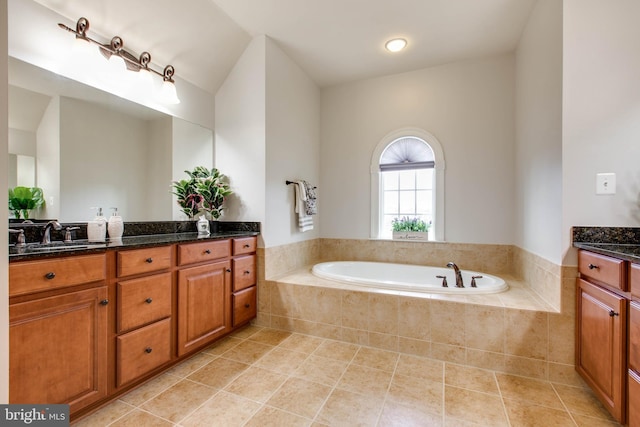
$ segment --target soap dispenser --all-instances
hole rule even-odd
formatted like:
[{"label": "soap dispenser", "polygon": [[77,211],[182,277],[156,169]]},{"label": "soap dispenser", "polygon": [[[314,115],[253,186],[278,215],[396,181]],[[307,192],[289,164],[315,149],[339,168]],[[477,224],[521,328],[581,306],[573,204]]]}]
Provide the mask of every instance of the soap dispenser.
[{"label": "soap dispenser", "polygon": [[108,221],[108,234],[110,239],[121,239],[123,235],[124,227],[123,219],[118,213],[117,207],[111,208],[114,211]]},{"label": "soap dispenser", "polygon": [[87,233],[88,241],[93,242],[104,242],[106,238],[107,224],[107,219],[103,216],[101,207],[93,207],[90,209],[97,209],[97,214],[93,221],[88,221],[87,226]]}]

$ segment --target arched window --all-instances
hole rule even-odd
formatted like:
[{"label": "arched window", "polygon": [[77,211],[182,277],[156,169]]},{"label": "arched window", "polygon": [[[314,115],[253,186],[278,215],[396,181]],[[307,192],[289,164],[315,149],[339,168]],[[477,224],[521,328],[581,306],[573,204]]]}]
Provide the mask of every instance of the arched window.
[{"label": "arched window", "polygon": [[431,225],[429,236],[430,240],[444,240],[443,207],[444,171],[444,161],[440,145],[433,135],[419,129],[406,129],[389,134],[378,145],[373,155],[371,168],[372,176],[372,216],[371,233],[373,238],[392,238],[392,219],[405,217],[420,218]]}]

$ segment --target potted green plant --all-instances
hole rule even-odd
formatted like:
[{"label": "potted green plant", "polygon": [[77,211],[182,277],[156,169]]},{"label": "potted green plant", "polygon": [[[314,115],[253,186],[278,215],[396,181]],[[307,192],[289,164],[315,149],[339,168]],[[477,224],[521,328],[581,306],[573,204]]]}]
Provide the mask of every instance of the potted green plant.
[{"label": "potted green plant", "polygon": [[428,234],[431,224],[417,217],[411,218],[407,216],[400,218],[395,218],[392,222],[392,229],[393,239],[422,240],[428,240]]},{"label": "potted green plant", "polygon": [[172,194],[177,195],[177,202],[183,212],[191,219],[195,218],[199,214],[209,215],[212,219],[218,219],[221,215],[224,208],[223,205],[227,196],[233,193],[225,180],[225,176],[216,168],[209,169],[203,166],[199,166],[190,171],[184,171],[190,178],[172,182]]},{"label": "potted green plant", "polygon": [[13,212],[15,218],[20,219],[22,214],[23,219],[29,219],[29,210],[37,209],[44,205],[43,189],[36,187],[30,187],[18,186],[12,189],[9,189],[9,195],[8,204],[9,210]]}]

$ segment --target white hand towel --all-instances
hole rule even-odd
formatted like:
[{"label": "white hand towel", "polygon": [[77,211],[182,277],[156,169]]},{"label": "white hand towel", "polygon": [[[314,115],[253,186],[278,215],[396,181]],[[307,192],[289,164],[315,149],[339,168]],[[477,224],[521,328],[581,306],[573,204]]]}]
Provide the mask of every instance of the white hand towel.
[{"label": "white hand towel", "polygon": [[298,227],[301,232],[309,231],[313,229],[313,218],[306,214],[306,195],[305,186],[303,181],[295,181],[295,211],[298,216]]}]

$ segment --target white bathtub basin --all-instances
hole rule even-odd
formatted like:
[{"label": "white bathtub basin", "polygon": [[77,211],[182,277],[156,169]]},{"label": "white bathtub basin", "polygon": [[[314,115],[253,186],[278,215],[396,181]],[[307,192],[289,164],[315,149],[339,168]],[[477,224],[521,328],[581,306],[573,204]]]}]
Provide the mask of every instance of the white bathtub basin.
[{"label": "white bathtub basin", "polygon": [[[450,268],[374,262],[351,261],[322,262],[313,266],[312,273],[318,277],[358,286],[427,293],[478,294],[498,293],[507,290],[508,286],[502,278],[484,273],[462,270],[464,288],[457,288],[454,271]],[[448,287],[442,287],[442,279],[435,276],[446,276]],[[483,276],[475,279],[477,287],[471,287],[472,276]]]}]

